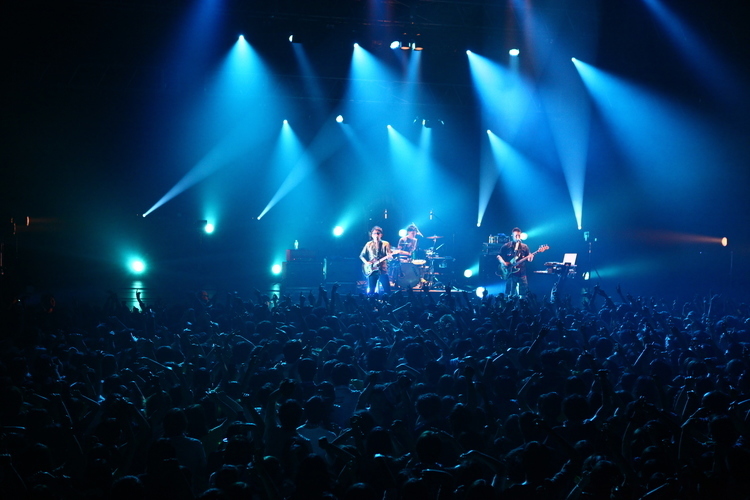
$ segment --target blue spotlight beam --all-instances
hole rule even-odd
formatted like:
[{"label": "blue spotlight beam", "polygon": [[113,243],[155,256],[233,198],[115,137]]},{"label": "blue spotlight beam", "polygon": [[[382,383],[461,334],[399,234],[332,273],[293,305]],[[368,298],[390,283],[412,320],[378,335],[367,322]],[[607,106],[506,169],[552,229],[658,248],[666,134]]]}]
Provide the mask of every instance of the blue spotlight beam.
[{"label": "blue spotlight beam", "polygon": [[694,76],[701,79],[704,83],[715,91],[711,94],[722,100],[727,104],[735,103],[744,91],[736,75],[732,74],[727,64],[722,60],[721,51],[710,49],[706,42],[702,41],[698,35],[660,0],[642,0],[669,34],[670,38],[677,48],[682,59],[692,70]]},{"label": "blue spotlight beam", "polygon": [[[574,63],[591,96],[611,129],[623,152],[644,186],[652,186],[657,189],[652,194],[662,200],[674,197],[674,201],[684,201],[685,196],[703,197],[711,191],[707,189],[715,179],[710,172],[713,166],[724,162],[720,157],[724,149],[717,142],[719,132],[713,130],[706,121],[664,98],[574,58]],[[675,175],[678,169],[681,175]]]},{"label": "blue spotlight beam", "polygon": [[[482,141],[480,171],[478,204],[477,227],[481,226],[486,211],[493,193],[496,187],[499,175],[499,170],[495,164],[494,155],[489,141]],[[491,130],[487,130],[487,135],[492,134]]]},{"label": "blue spotlight beam", "polygon": [[[209,177],[236,160],[265,140],[264,136],[241,119],[243,114],[247,112],[253,102],[258,100],[261,90],[271,85],[271,79],[264,64],[247,42],[239,39],[234,45],[219,69],[215,81],[208,93],[209,97],[195,113],[195,122],[200,124],[200,129],[194,132],[195,136],[201,138],[207,134],[206,123],[236,124],[226,135],[163,196],[143,214],[146,216],[175,197]],[[264,97],[264,105],[272,108],[274,103],[272,98]]]},{"label": "blue spotlight beam", "polygon": [[317,165],[323,162],[335,153],[340,147],[342,143],[341,136],[337,132],[340,125],[331,120],[327,120],[322,128],[316,136],[308,149],[302,155],[291,170],[266,206],[259,215],[258,219],[262,218],[278,203],[284,198],[307,177],[314,172]]}]

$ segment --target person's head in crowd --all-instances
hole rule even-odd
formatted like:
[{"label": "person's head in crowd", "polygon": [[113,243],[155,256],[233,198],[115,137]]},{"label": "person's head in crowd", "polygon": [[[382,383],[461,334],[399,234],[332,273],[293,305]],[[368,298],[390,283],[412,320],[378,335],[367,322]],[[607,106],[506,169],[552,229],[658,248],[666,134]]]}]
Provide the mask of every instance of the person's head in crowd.
[{"label": "person's head in crowd", "polygon": [[441,400],[438,394],[432,393],[427,393],[418,397],[415,403],[415,408],[417,413],[421,419],[429,421],[439,419],[441,415]]},{"label": "person's head in crowd", "polygon": [[567,423],[568,422],[577,423],[582,421],[591,416],[591,413],[589,405],[585,397],[579,394],[572,394],[565,397],[562,402],[562,411]]},{"label": "person's head in crowd", "polygon": [[304,358],[299,361],[297,368],[297,372],[302,382],[312,382],[317,374],[317,363],[314,359],[308,358]]},{"label": "person's head in crowd", "polygon": [[209,430],[208,419],[205,408],[202,404],[195,403],[188,406],[184,409],[184,413],[187,420],[186,434],[190,437],[199,439],[207,435]]},{"label": "person's head in crowd", "polygon": [[224,449],[224,454],[223,463],[226,465],[245,466],[253,461],[253,447],[251,442],[246,435],[236,433],[227,438],[226,446]]},{"label": "person's head in crowd", "polygon": [[350,423],[352,428],[356,427],[356,428],[360,429],[362,433],[366,435],[368,433],[377,425],[373,416],[369,411],[365,410],[357,410],[354,414],[350,419]]},{"label": "person's head in crowd", "polygon": [[337,349],[335,357],[338,362],[348,364],[352,364],[354,357],[354,350],[351,345],[343,344]]},{"label": "person's head in crowd", "polygon": [[303,348],[302,342],[297,339],[290,339],[284,343],[282,350],[283,357],[285,362],[289,364],[295,363],[299,361],[302,354]]},{"label": "person's head in crowd", "polygon": [[589,474],[589,481],[583,492],[591,498],[609,498],[612,493],[613,489],[622,483],[622,473],[619,468],[614,462],[600,457],[593,456],[586,459],[584,463],[584,468]]},{"label": "person's head in crowd", "polygon": [[382,371],[386,370],[386,363],[388,358],[389,352],[385,347],[377,346],[368,351],[366,355],[366,365],[368,370],[373,371]]},{"label": "person's head in crowd", "polygon": [[589,393],[589,388],[584,381],[580,375],[571,375],[565,380],[564,389],[564,395],[571,395],[576,394],[578,395],[585,396]]},{"label": "person's head in crowd", "polygon": [[340,362],[333,367],[331,374],[331,380],[334,386],[337,387],[344,386],[348,387],[351,381],[353,373],[353,369],[351,365]]},{"label": "person's head in crowd", "polygon": [[240,471],[237,465],[225,463],[211,475],[210,482],[212,486],[223,492],[232,484],[240,480]]},{"label": "person's head in crowd", "polygon": [[278,414],[279,422],[282,428],[286,430],[295,430],[300,425],[303,415],[303,407],[295,400],[287,400],[278,407]]},{"label": "person's head in crowd", "polygon": [[537,410],[540,416],[548,423],[557,423],[560,417],[562,408],[562,397],[556,392],[550,392],[539,396],[537,400]]},{"label": "person's head in crowd", "polygon": [[184,411],[180,408],[172,408],[166,412],[163,420],[164,436],[167,438],[181,436],[187,431],[188,421]]},{"label": "person's head in crowd", "polygon": [[355,483],[349,486],[344,493],[342,500],[377,500],[382,497],[377,494],[375,488],[371,485],[367,483],[363,483]]},{"label": "person's head in crowd", "polygon": [[701,406],[711,414],[726,414],[733,399],[729,395],[717,390],[712,390],[702,395],[701,402]]},{"label": "person's head in crowd", "polygon": [[411,500],[431,500],[433,497],[430,486],[425,478],[411,477],[401,486],[401,498],[407,498]]},{"label": "person's head in crowd", "polygon": [[141,481],[137,476],[128,475],[117,478],[112,483],[109,491],[108,498],[112,500],[129,500],[143,498],[146,496],[146,491],[145,487]]},{"label": "person's head in crowd", "polygon": [[424,430],[417,439],[415,446],[415,450],[418,460],[423,464],[439,467],[439,461],[443,451],[442,441],[438,433],[430,430]]},{"label": "person's head in crowd", "polygon": [[323,420],[327,417],[326,413],[327,407],[322,397],[317,395],[308,399],[305,403],[303,412],[307,425],[318,426],[322,424]]},{"label": "person's head in crowd", "polygon": [[393,444],[391,439],[391,435],[387,429],[378,426],[370,430],[365,439],[365,452],[368,457],[372,457],[378,454],[388,456],[392,456],[394,452]]},{"label": "person's head in crowd", "polygon": [[404,358],[407,364],[411,367],[420,370],[424,369],[425,364],[424,348],[420,344],[416,343],[409,343],[404,348]]}]

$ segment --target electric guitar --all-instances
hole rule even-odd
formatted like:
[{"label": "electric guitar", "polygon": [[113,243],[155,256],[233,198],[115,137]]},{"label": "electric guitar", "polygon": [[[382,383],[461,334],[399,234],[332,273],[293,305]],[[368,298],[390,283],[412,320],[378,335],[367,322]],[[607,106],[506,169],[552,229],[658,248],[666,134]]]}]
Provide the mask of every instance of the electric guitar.
[{"label": "electric guitar", "polygon": [[377,269],[379,264],[385,260],[389,258],[394,256],[396,254],[403,252],[399,250],[394,250],[389,253],[383,257],[377,260],[363,263],[363,271],[365,275],[369,277]]},{"label": "electric guitar", "polygon": [[[508,279],[511,275],[516,273],[520,271],[518,267],[520,264],[528,259],[532,256],[545,251],[549,249],[549,245],[541,245],[538,250],[518,260],[516,256],[511,260],[507,266],[501,263],[498,267],[498,271],[496,274],[504,279]],[[500,257],[498,254],[498,260]]]}]

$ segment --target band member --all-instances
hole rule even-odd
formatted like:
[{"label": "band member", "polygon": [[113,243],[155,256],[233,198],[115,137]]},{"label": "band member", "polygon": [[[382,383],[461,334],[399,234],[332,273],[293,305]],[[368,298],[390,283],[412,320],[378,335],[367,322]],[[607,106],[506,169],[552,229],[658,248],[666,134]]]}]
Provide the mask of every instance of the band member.
[{"label": "band member", "polygon": [[515,296],[524,297],[528,295],[528,279],[526,271],[526,263],[532,261],[534,256],[531,253],[528,246],[521,241],[522,231],[517,227],[512,230],[512,240],[502,246],[497,257],[506,271],[502,274],[507,274],[505,295],[510,296]]},{"label": "band member", "polygon": [[421,235],[416,225],[412,223],[407,227],[405,236],[399,239],[397,247],[402,253],[400,254],[399,259],[402,262],[411,262],[415,255],[418,245],[417,235]]},{"label": "band member", "polygon": [[388,273],[388,260],[392,255],[390,243],[386,241],[382,240],[382,227],[376,226],[370,230],[371,239],[363,248],[359,256],[364,265],[366,275],[368,279],[368,287],[367,294],[374,294],[377,290],[377,283],[380,282],[385,294],[390,293],[390,281]]},{"label": "band member", "polygon": [[399,239],[396,252],[399,254],[397,259],[391,262],[390,273],[392,281],[401,288],[411,288],[418,283],[420,278],[419,274],[414,267],[410,265],[415,257],[418,244],[417,235],[422,236],[416,225],[412,223],[406,229],[406,235]]}]

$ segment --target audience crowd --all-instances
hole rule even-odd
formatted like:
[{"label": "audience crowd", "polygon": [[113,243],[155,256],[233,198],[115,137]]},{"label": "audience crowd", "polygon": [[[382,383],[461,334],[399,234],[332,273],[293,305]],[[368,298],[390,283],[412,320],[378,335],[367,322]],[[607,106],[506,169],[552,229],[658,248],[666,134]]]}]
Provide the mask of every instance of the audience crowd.
[{"label": "audience crowd", "polygon": [[574,304],[571,298],[480,296],[450,289],[430,293],[402,291],[386,296],[342,295],[335,286],[291,295],[190,292],[182,301],[127,304],[111,292],[98,304],[57,303],[51,294],[32,304],[24,296],[3,305],[0,374],[0,495],[15,499],[260,499],[264,500],[691,499],[750,499],[750,334],[750,307],[730,297],[714,296],[680,303],[593,288]]}]

